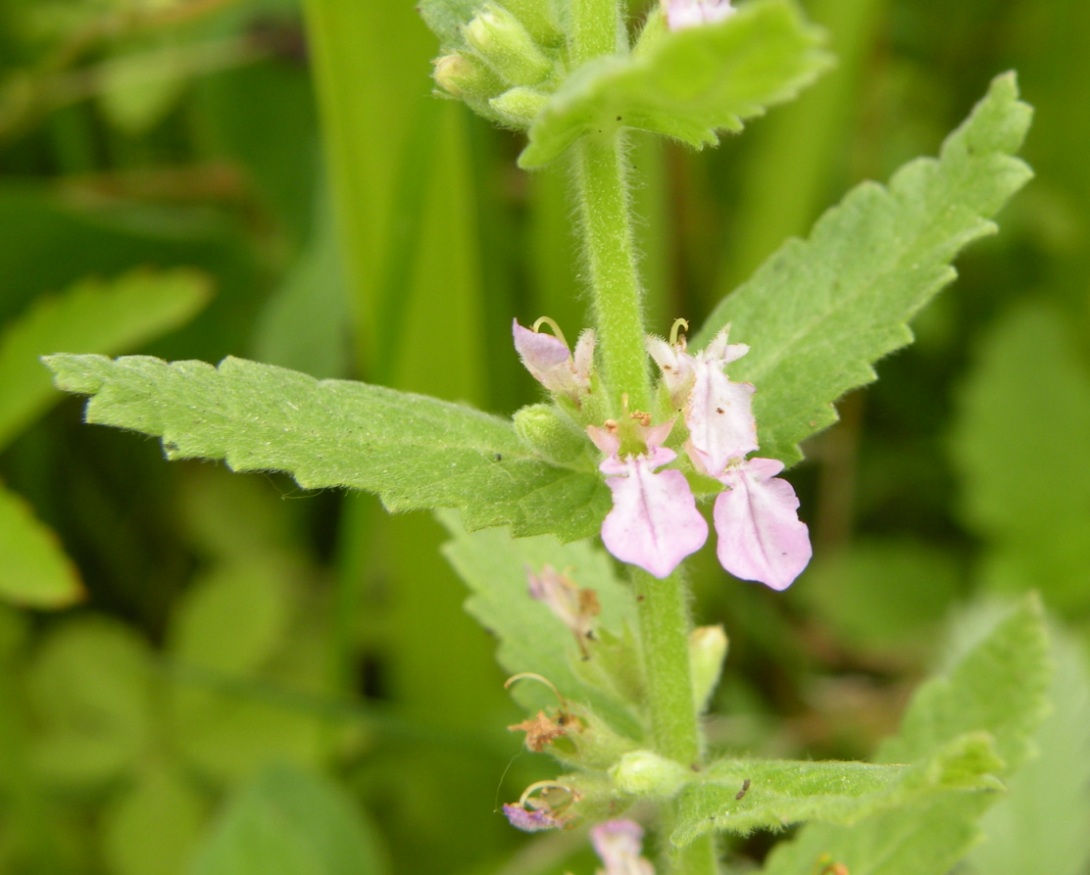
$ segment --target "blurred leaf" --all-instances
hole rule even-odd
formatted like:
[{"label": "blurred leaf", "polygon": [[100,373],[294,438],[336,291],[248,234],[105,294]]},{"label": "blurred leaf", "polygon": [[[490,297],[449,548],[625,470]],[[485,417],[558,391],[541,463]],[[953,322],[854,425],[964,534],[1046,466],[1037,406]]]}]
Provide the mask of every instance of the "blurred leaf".
[{"label": "blurred leaf", "polygon": [[732,325],[732,340],[750,344],[751,353],[732,366],[732,378],[751,382],[758,388],[753,407],[761,430],[762,454],[792,463],[802,458],[797,443],[837,420],[833,402],[849,390],[874,380],[873,362],[912,340],[906,321],[956,275],[949,262],[967,243],[996,230],[988,219],[1032,176],[1029,168],[1014,156],[1030,124],[1031,108],[1018,101],[1014,75],[995,78],[988,93],[968,119],[943,145],[940,159],[917,159],[898,170],[888,188],[864,182],[818,221],[808,241],[791,240],[764,264],[751,280],[721,302],[691,343],[702,349],[723,326]]},{"label": "blurred leaf", "polygon": [[286,580],[278,567],[251,557],[247,563],[238,562],[220,566],[189,590],[173,614],[170,639],[170,651],[173,658],[184,664],[205,667],[225,674],[244,675],[257,671],[284,638],[291,608]]},{"label": "blurred leaf", "polygon": [[[879,751],[878,760],[903,762],[923,759],[967,733],[989,733],[1004,766],[1001,776],[1005,779],[1024,762],[1045,710],[1051,670],[1046,632],[1039,602],[1028,597],[984,631],[972,628],[971,639],[952,642],[961,657],[941,675],[923,684],[910,705],[900,735],[886,742]],[[978,817],[999,798],[995,793],[944,794],[872,816],[851,827],[819,824],[806,825],[793,840],[778,845],[762,870],[766,875],[797,875],[817,867],[819,861],[843,864],[852,875],[931,875],[948,871],[979,839]]]},{"label": "blurred leaf", "polygon": [[1053,875],[1084,875],[1090,865],[1090,678],[1083,649],[1072,638],[1053,633],[1053,654],[1057,664],[1050,695],[1052,710],[1038,729],[1034,740],[1038,755],[1018,771],[1009,782],[1009,793],[986,813],[980,824],[988,839],[973,849],[969,859],[971,871],[987,875],[1024,875],[1033,871]]},{"label": "blurred leaf", "polygon": [[851,824],[877,812],[900,807],[924,794],[950,790],[975,791],[997,788],[998,783],[990,773],[1003,768],[986,733],[970,733],[956,739],[916,765],[880,765],[852,762],[821,762],[762,760],[726,760],[711,764],[681,792],[678,801],[678,819],[670,840],[681,847],[706,834],[720,831],[746,835],[756,829],[776,829],[808,819],[824,823]]},{"label": "blurred leaf", "polygon": [[422,0],[418,6],[419,10],[427,25],[438,38],[442,47],[446,48],[460,45],[464,42],[460,33],[461,26],[468,23],[477,9],[484,5],[485,0]]},{"label": "blurred leaf", "polygon": [[304,665],[301,677],[294,671],[323,645],[317,630],[307,625],[305,607],[290,589],[293,568],[279,557],[248,556],[222,564],[188,593],[173,618],[167,639],[174,677],[173,710],[179,746],[194,767],[215,779],[229,781],[248,777],[271,761],[318,762],[322,748],[324,727],[311,708],[301,706],[296,693],[315,693],[314,680]]},{"label": "blurred leaf", "polygon": [[333,224],[326,208],[311,240],[264,308],[254,330],[254,357],[260,361],[302,371],[318,378],[342,377],[349,372],[350,354],[350,317]]},{"label": "blurred leaf", "polygon": [[188,875],[379,875],[388,871],[378,837],[359,811],[334,785],[316,775],[286,767],[276,767],[265,771],[237,793],[220,817],[214,830],[194,858]]},{"label": "blurred leaf", "polygon": [[[287,228],[292,244],[303,244],[318,230],[313,227],[315,192],[318,187],[320,149],[313,89],[306,64],[286,63],[284,57],[274,57],[237,68],[222,70],[194,81],[191,104],[213,151],[241,164],[273,214]],[[283,24],[284,31],[272,31],[268,38],[273,44],[288,37],[302,41],[292,8],[290,23]],[[249,35],[251,43],[261,43],[262,33],[254,28]],[[258,18],[264,24],[277,28],[276,19]]]},{"label": "blurred leaf", "polygon": [[830,57],[818,48],[819,32],[806,25],[796,7],[781,0],[754,0],[722,23],[661,35],[646,51],[597,59],[572,72],[534,120],[529,133],[530,142],[519,157],[519,165],[530,170],[554,160],[581,136],[622,125],[672,137],[698,148],[718,143],[716,130],[741,131],[743,120],[764,114],[765,106],[789,100],[830,64]]},{"label": "blurred leaf", "polygon": [[833,555],[818,555],[808,572],[807,585],[798,595],[850,645],[882,650],[898,649],[910,644],[928,641],[935,625],[942,619],[959,592],[960,568],[951,553],[907,538],[897,540],[859,539]]},{"label": "blurred leaf", "polygon": [[[204,677],[193,679],[201,682],[179,686],[175,693],[174,705],[179,748],[189,766],[197,773],[217,784],[229,786],[249,778],[271,763],[287,762],[304,766],[318,766],[328,754],[329,732],[318,716],[305,710],[289,689],[273,682],[257,680],[229,682],[221,678]],[[217,688],[210,688],[208,682],[217,682]]]},{"label": "blurred leaf", "polygon": [[55,534],[35,517],[29,505],[18,495],[0,486],[0,597],[24,606],[42,608],[59,608],[79,600],[84,594],[76,568],[65,554]]},{"label": "blurred leaf", "polygon": [[[441,513],[440,519],[454,537],[442,550],[471,592],[465,609],[498,638],[497,659],[508,675],[531,671],[548,679],[565,698],[591,703],[598,715],[614,717],[615,725],[636,732],[632,716],[599,686],[587,682],[582,656],[571,632],[545,605],[529,596],[527,572],[540,572],[546,564],[566,574],[578,587],[595,590],[602,611],[595,626],[619,639],[627,627],[636,627],[636,610],[632,590],[615,577],[611,559],[600,549],[587,541],[562,544],[553,536],[515,539],[507,530],[495,529],[468,534],[453,513]],[[555,696],[542,686],[528,681],[513,686],[511,691],[516,700],[529,709],[555,704]],[[591,647],[591,662],[598,649]]]},{"label": "blurred leaf", "polygon": [[988,539],[987,578],[1003,589],[1018,591],[1038,586],[1050,605],[1072,613],[1090,611],[1090,589],[1087,585],[1090,552],[1090,469],[1085,462],[1085,448],[1090,445],[1090,379],[1084,359],[1059,316],[1039,303],[1013,308],[990,330],[978,354],[977,365],[961,393],[961,412],[949,447],[963,478],[963,516],[972,528]]},{"label": "blurred leaf", "polygon": [[28,671],[29,698],[40,729],[33,740],[32,759],[45,778],[61,784],[93,784],[116,778],[143,754],[150,730],[148,714],[150,682],[147,670],[149,654],[143,641],[121,623],[101,618],[86,618],[68,622],[51,630]]},{"label": "blurred leaf", "polygon": [[196,794],[172,772],[159,765],[142,772],[136,785],[106,810],[103,828],[103,847],[112,875],[182,875],[191,852],[196,845],[204,820],[204,808]]},{"label": "blurred leaf", "polygon": [[593,472],[556,467],[537,458],[521,443],[508,422],[459,405],[361,383],[316,380],[299,373],[227,357],[218,368],[199,362],[168,363],[149,357],[130,357],[111,361],[103,357],[62,355],[48,357],[60,387],[75,393],[96,395],[88,402],[87,421],[161,435],[168,458],[225,458],[232,471],[287,470],[305,488],[347,486],[378,492],[390,511],[443,507],[462,507],[470,529],[510,524],[519,536],[551,532],[568,541],[596,533],[610,503],[603,482]]},{"label": "blurred leaf", "polygon": [[115,57],[101,67],[99,103],[110,122],[129,137],[144,134],[164,118],[182,94],[191,71],[183,53],[177,47],[148,51],[135,51]]},{"label": "blurred leaf", "polygon": [[817,216],[832,201],[834,186],[844,172],[845,157],[865,86],[879,26],[884,18],[886,0],[814,0],[806,4],[807,14],[829,32],[829,48],[836,58],[836,66],[797,100],[779,110],[749,132],[738,174],[742,190],[732,205],[729,222],[729,237],[721,254],[717,283],[709,283],[706,292],[709,308],[752,272],[789,237],[805,234]]},{"label": "blurred leaf", "polygon": [[206,302],[210,293],[207,277],[192,271],[181,270],[166,272],[135,271],[110,282],[90,280],[79,282],[60,296],[43,298],[23,317],[7,327],[0,339],[0,448],[56,398],[38,358],[60,350],[115,353],[149,340],[189,320]]}]

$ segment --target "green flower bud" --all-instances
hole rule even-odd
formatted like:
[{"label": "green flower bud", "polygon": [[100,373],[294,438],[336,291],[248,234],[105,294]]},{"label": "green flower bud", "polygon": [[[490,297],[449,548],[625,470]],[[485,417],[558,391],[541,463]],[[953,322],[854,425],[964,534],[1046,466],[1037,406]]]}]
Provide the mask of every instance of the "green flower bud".
[{"label": "green flower bud", "polygon": [[547,78],[552,70],[552,63],[539,47],[519,19],[502,7],[489,3],[463,28],[462,33],[469,46],[509,85],[533,85]]},{"label": "green flower bud", "polygon": [[510,125],[521,128],[528,128],[540,111],[548,101],[548,96],[531,88],[523,87],[516,87],[509,90],[489,101],[489,106],[507,120]]},{"label": "green flower bud", "polygon": [[697,714],[704,711],[718,683],[728,648],[728,640],[722,626],[697,627],[690,635],[689,642],[694,703]]},{"label": "green flower bud", "polygon": [[693,772],[687,767],[647,750],[640,750],[625,754],[609,771],[609,775],[616,789],[627,795],[646,798],[667,799],[679,792],[685,784],[693,781]]},{"label": "green flower bud", "polygon": [[587,443],[585,436],[574,427],[571,422],[554,407],[546,404],[537,404],[524,407],[515,413],[513,418],[515,430],[524,443],[548,459],[561,464],[570,462],[586,449]]},{"label": "green flower bud", "polygon": [[493,72],[481,61],[461,53],[454,53],[439,57],[433,61],[434,68],[433,75],[436,84],[444,91],[457,98],[488,100],[501,92],[504,86]]}]

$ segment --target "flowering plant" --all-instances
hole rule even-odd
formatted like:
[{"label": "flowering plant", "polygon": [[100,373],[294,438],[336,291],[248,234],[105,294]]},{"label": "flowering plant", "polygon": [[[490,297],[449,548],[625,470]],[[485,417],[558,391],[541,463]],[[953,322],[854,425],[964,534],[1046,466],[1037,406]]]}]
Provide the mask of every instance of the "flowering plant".
[{"label": "flowering plant", "polygon": [[[873,362],[912,339],[905,323],[951,278],[950,261],[964,245],[990,229],[989,218],[1030,176],[1015,154],[1030,121],[1012,75],[998,77],[968,120],[948,138],[939,157],[911,162],[885,187],[864,183],[820,219],[807,241],[791,241],[713,311],[691,338],[680,319],[665,340],[646,331],[626,141],[637,130],[702,149],[810,85],[831,63],[820,34],[788,0],[755,0],[734,10],[726,0],[670,0],[649,10],[631,41],[615,0],[422,1],[420,10],[442,45],[433,73],[440,93],[527,137],[517,163],[526,170],[570,172],[592,322],[571,348],[552,319],[513,326],[514,351],[548,397],[504,419],[461,405],[368,384],[325,379],[230,357],[215,367],[201,363],[59,354],[46,359],[60,389],[89,396],[87,420],[159,435],[169,458],[223,458],[234,471],[286,470],[305,488],[346,487],[377,493],[390,511],[436,509],[453,537],[448,556],[475,593],[469,609],[498,635],[516,700],[536,714],[515,725],[531,751],[549,753],[570,772],[531,784],[502,810],[513,827],[532,832],[588,827],[607,874],[651,872],[636,817],[653,828],[657,871],[706,875],[719,871],[719,837],[814,821],[770,861],[768,872],[841,871],[868,871],[882,850],[847,836],[846,827],[866,820],[872,836],[897,831],[879,819],[915,810],[917,832],[949,808],[957,822],[973,823],[989,790],[1022,760],[1046,676],[1039,613],[1032,602],[1017,608],[946,681],[922,694],[879,764],[769,760],[713,755],[701,719],[719,679],[728,643],[720,627],[692,628],[684,561],[703,547],[711,531],[701,503],[709,504],[719,564],[734,577],[784,591],[804,571],[814,551],[795,490],[780,474],[803,457],[798,444],[835,421],[834,402],[874,377]],[[1029,669],[1008,713],[951,706],[982,672],[1002,673],[996,653],[1023,645]],[[933,859],[956,862],[967,844],[963,832],[928,836]]]}]

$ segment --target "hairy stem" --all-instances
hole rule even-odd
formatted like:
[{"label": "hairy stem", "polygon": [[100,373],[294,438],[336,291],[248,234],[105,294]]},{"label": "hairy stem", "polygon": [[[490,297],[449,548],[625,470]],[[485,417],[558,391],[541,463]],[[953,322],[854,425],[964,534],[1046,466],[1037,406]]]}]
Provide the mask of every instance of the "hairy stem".
[{"label": "hairy stem", "polygon": [[[647,687],[647,706],[651,716],[654,745],[657,753],[699,769],[703,752],[703,737],[693,699],[689,643],[690,621],[687,602],[688,592],[680,574],[676,573],[665,580],[659,580],[640,570],[635,570],[633,576],[636,594]],[[707,836],[670,855],[665,862],[671,875],[713,875],[718,872],[714,836]],[[669,832],[675,816],[672,803],[667,803],[660,814],[664,833]]]},{"label": "hairy stem", "polygon": [[586,257],[595,312],[598,344],[605,381],[613,393],[612,400],[618,411],[621,396],[627,394],[631,410],[647,410],[650,397],[650,387],[641,304],[641,293],[633,235],[627,186],[627,165],[620,133],[613,131],[597,137],[587,135],[575,148],[575,175]]}]

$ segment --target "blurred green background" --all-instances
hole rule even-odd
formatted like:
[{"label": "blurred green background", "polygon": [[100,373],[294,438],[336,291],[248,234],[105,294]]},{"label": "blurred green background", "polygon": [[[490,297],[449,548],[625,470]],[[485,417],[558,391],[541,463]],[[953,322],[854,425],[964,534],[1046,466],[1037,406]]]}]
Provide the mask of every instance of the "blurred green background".
[{"label": "blurred green background", "polygon": [[[438,48],[408,0],[1,0],[0,18],[0,871],[14,875],[350,872],[541,873],[592,870],[578,833],[528,842],[494,812],[551,767],[521,750],[488,635],[461,612],[464,590],[437,552],[445,536],[426,514],[389,519],[369,496],[303,492],[280,476],[232,476],[220,465],[164,462],[157,441],[81,425],[81,403],[54,394],[36,356],[58,351],[150,354],[172,359],[244,356],[324,376],[363,379],[509,413],[538,396],[511,349],[510,322],[550,314],[573,337],[587,318],[563,168],[528,177],[513,166],[520,142],[432,94],[429,63]],[[726,624],[732,650],[710,728],[716,745],[750,753],[864,758],[895,724],[908,692],[937,656],[937,632],[960,605],[1035,588],[1079,645],[1064,682],[1077,706],[1059,731],[1079,765],[1046,757],[1048,786],[1072,789],[1071,823],[1090,834],[1085,657],[1090,591],[1090,7],[1072,0],[920,4],[896,0],[810,0],[807,12],[828,29],[839,66],[800,99],[704,154],[637,138],[633,148],[650,328],[664,334],[675,316],[699,320],[788,236],[798,235],[860,179],[884,180],[906,159],[934,152],[999,71],[1015,68],[1037,118],[1025,153],[1038,178],[999,219],[1004,230],[960,259],[960,280],[916,320],[917,344],[879,365],[880,383],[841,402],[842,422],[807,445],[808,461],[791,474],[816,543],[814,564],[785,595],[728,579],[704,550],[694,570],[698,622]],[[737,844],[738,859],[760,859],[768,836]],[[1086,841],[1065,852],[1071,873],[1086,872]],[[1001,858],[987,872],[1027,874]]]}]

